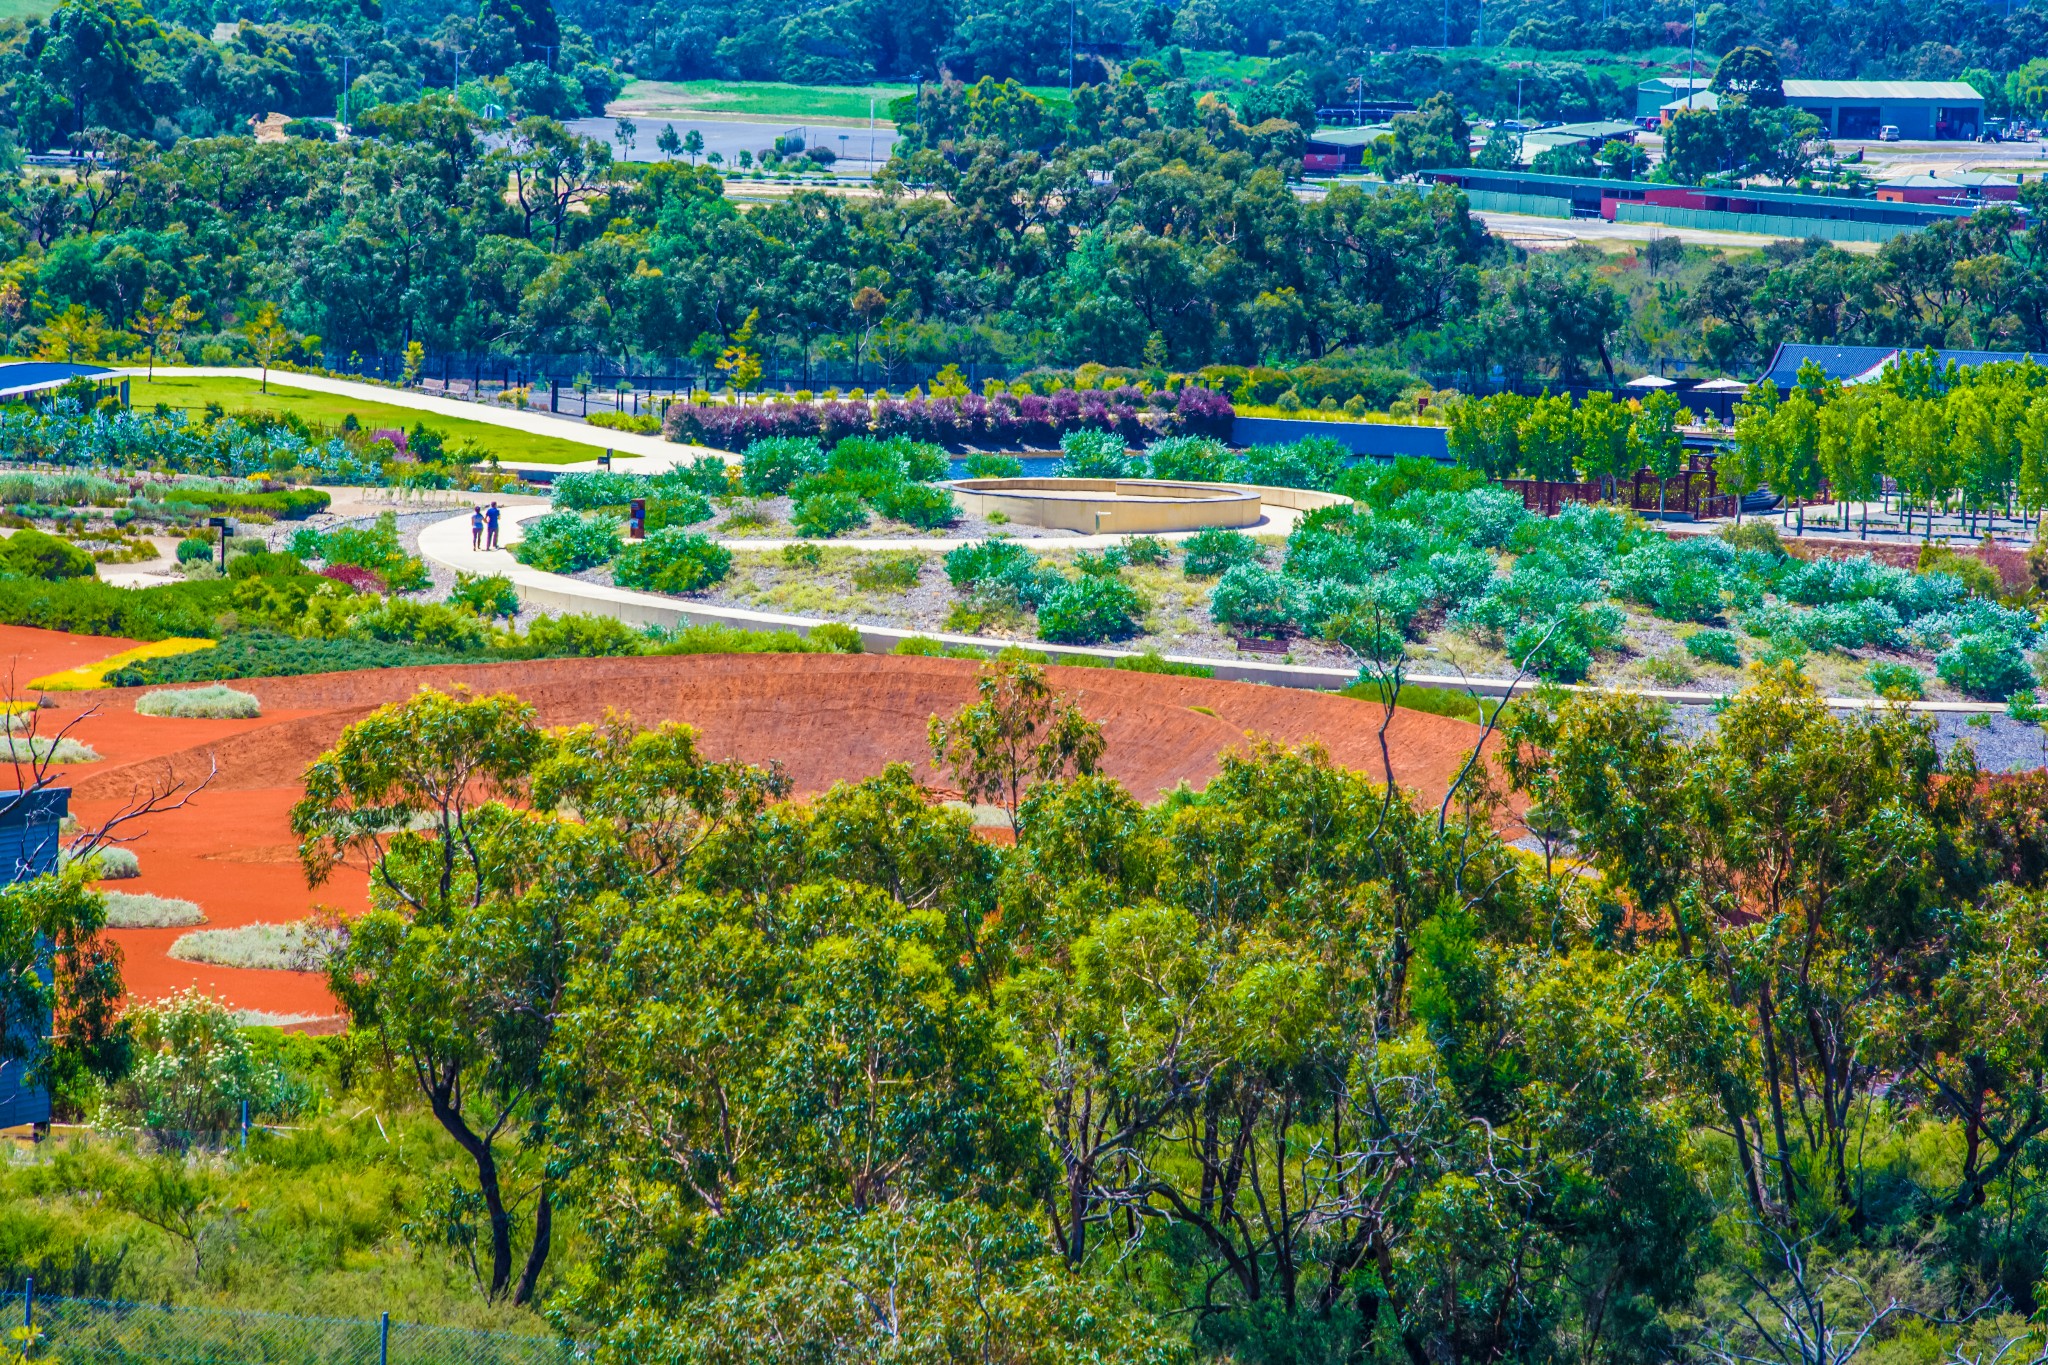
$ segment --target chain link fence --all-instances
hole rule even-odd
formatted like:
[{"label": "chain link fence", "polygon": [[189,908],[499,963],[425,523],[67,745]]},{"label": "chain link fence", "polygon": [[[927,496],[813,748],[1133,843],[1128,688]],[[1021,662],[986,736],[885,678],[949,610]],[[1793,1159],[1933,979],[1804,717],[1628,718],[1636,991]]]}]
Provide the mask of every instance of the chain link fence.
[{"label": "chain link fence", "polygon": [[31,1292],[0,1295],[0,1330],[11,1331],[25,1325],[33,1331],[27,1357],[39,1365],[118,1365],[171,1362],[177,1365],[582,1365],[589,1352],[562,1338],[405,1324],[388,1319],[344,1319],[44,1296]]}]

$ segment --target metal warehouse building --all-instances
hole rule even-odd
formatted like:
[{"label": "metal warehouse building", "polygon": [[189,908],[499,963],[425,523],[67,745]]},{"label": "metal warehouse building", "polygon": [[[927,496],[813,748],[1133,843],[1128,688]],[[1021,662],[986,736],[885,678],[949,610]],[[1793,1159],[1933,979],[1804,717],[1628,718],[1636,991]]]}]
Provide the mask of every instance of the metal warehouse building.
[{"label": "metal warehouse building", "polygon": [[[1841,81],[1788,79],[1783,82],[1785,104],[1816,116],[1827,136],[1852,140],[1877,138],[1882,127],[1897,127],[1903,140],[1974,139],[1984,126],[1983,96],[1969,83],[1961,81]],[[1710,91],[1688,96],[1682,91],[1659,106],[1667,116],[1688,107],[1712,108],[1717,99]],[[1639,88],[1641,94],[1662,93],[1667,82],[1647,82]]]}]

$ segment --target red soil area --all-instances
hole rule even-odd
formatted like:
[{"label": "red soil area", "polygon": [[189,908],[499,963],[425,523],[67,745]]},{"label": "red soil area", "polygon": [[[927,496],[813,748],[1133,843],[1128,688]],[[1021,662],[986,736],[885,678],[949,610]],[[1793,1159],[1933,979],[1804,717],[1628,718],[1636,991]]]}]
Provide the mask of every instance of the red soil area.
[{"label": "red soil area", "polygon": [[[350,914],[368,903],[365,877],[346,871],[316,892],[306,888],[287,821],[303,769],[354,719],[425,687],[515,692],[550,726],[593,721],[616,709],[644,726],[675,719],[695,726],[708,757],[784,763],[799,796],[874,774],[891,761],[913,762],[928,777],[927,721],[973,699],[975,664],[965,660],[831,655],[741,655],[545,661],[359,672],[237,682],[264,702],[263,717],[246,721],[171,720],[136,715],[134,690],[63,694],[44,716],[44,732],[91,709],[71,732],[105,756],[101,762],[72,768],[73,809],[90,824],[169,772],[193,781],[217,765],[214,781],[184,809],[152,816],[134,847],[143,875],[111,888],[183,897],[201,904],[212,928],[298,919],[325,905]],[[1054,668],[1051,675],[1106,732],[1105,768],[1144,800],[1214,775],[1220,755],[1258,735],[1288,742],[1321,740],[1338,763],[1378,774],[1377,709],[1335,696],[1254,685],[1090,669]],[[222,969],[170,959],[165,953],[182,930],[109,931],[124,950],[130,992],[147,999],[190,985],[216,993],[238,1007],[309,1016],[331,1013],[332,1003],[318,978],[308,974]],[[1479,732],[1471,724],[1402,710],[1389,731],[1396,779],[1428,799],[1439,798]],[[113,652],[106,641],[80,641],[65,667]],[[0,649],[59,648],[0,636]]]}]

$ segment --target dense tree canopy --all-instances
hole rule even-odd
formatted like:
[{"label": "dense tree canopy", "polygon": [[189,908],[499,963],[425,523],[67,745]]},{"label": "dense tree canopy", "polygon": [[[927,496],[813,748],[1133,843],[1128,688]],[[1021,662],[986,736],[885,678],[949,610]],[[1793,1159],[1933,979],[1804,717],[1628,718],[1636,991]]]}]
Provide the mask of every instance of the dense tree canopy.
[{"label": "dense tree canopy", "polygon": [[[684,727],[638,732],[623,720],[546,735],[516,701],[423,695],[358,723],[314,769],[296,819],[310,868],[366,855],[379,908],[352,927],[333,981],[355,1021],[394,1051],[473,1163],[490,1219],[487,1294],[531,1292],[550,1256],[550,1219],[572,1218],[595,1256],[559,1301],[628,1359],[728,1359],[958,1359],[966,1346],[1004,1360],[1651,1360],[1694,1348],[1756,1357],[1750,1300],[1883,1286],[1900,1300],[1875,1337],[1912,1354],[2018,1327],[2039,1293],[2040,1139],[2048,1130],[2035,1027],[2043,936],[2038,779],[1990,787],[1905,714],[1836,719],[1795,673],[1763,672],[1702,739],[1677,739],[1650,702],[1540,695],[1512,718],[1502,762],[1428,807],[1307,749],[1250,744],[1205,787],[1148,806],[1086,765],[1031,761],[1012,848],[988,843],[903,767],[791,804],[777,772],[705,760]],[[1030,664],[996,663],[986,679],[988,758],[1031,739],[1045,681]],[[1542,855],[1502,843],[1517,828],[1536,834]]]}]

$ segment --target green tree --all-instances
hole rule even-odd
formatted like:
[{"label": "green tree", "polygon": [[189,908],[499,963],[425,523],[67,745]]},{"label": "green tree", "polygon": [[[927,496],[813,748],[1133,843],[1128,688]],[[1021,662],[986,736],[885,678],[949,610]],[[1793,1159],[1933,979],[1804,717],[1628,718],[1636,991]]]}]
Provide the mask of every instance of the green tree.
[{"label": "green tree", "polygon": [[1420,170],[1471,165],[1469,126],[1452,95],[1440,91],[1424,102],[1414,113],[1394,115],[1391,147],[1384,160],[1389,176],[1405,179]]},{"label": "green tree", "polygon": [[1016,822],[1028,786],[1067,774],[1093,772],[1104,749],[1100,728],[1086,719],[1073,703],[1052,687],[1039,665],[999,658],[981,667],[976,678],[978,698],[948,721],[934,715],[928,728],[933,767],[950,774],[965,800],[998,802]]},{"label": "green tree", "polygon": [[281,320],[279,311],[275,304],[263,303],[243,328],[244,336],[252,354],[262,368],[262,391],[267,392],[267,373],[272,364],[291,349],[297,339]]},{"label": "green tree", "polygon": [[1818,407],[1804,389],[1796,389],[1778,405],[1771,418],[1775,433],[1769,447],[1774,462],[1765,468],[1771,487],[1795,506],[1799,534],[1803,534],[1803,504],[1819,491],[1824,472],[1821,457],[1821,430]]},{"label": "green tree", "polygon": [[1569,395],[1544,396],[1531,403],[1518,431],[1522,465],[1532,478],[1570,482],[1577,478],[1582,436]]},{"label": "green tree", "polygon": [[1503,393],[1479,399],[1469,399],[1449,410],[1447,440],[1449,451],[1462,465],[1477,470],[1493,481],[1508,478],[1524,463],[1520,437],[1532,401],[1522,395]]},{"label": "green tree", "polygon": [[1630,472],[1628,438],[1632,415],[1626,405],[1615,400],[1612,394],[1596,390],[1587,394],[1578,408],[1576,418],[1579,429],[1579,447],[1585,473],[1603,483],[1611,498],[1613,481]]},{"label": "green tree", "polygon": [[160,352],[167,348],[175,349],[179,340],[201,316],[192,306],[188,295],[180,295],[169,303],[152,287],[146,294],[141,307],[129,322],[129,328],[144,340],[148,358],[148,376],[153,379],[154,365]]},{"label": "green tree", "polygon": [[1717,94],[1739,98],[1756,108],[1782,107],[1784,100],[1781,71],[1776,56],[1766,48],[1755,46],[1741,46],[1729,50],[1718,63],[1710,88]]},{"label": "green tree", "polygon": [[1659,480],[1659,516],[1664,513],[1666,485],[1683,467],[1684,453],[1682,428],[1692,420],[1692,414],[1667,390],[1655,390],[1644,399],[1629,425],[1628,446],[1631,462],[1653,474]]}]

